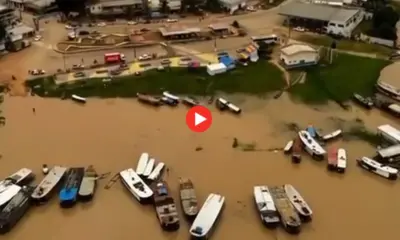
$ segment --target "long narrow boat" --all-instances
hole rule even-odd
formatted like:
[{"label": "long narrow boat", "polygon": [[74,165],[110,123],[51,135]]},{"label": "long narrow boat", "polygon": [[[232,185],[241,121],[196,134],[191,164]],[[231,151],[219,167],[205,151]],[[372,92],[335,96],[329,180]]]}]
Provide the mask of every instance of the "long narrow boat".
[{"label": "long narrow boat", "polygon": [[353,93],[353,100],[358,104],[367,109],[371,109],[374,105],[374,104],[371,98],[368,97],[364,97],[359,94],[355,93],[354,95]]},{"label": "long narrow boat", "polygon": [[153,171],[155,164],[155,160],[154,158],[150,158],[152,159],[148,159],[150,160],[148,161],[144,171],[142,175],[144,178],[148,178],[152,171]]},{"label": "long narrow boat", "polygon": [[240,114],[242,111],[239,107],[230,102],[225,99],[221,98],[218,98],[216,102],[216,107],[221,111],[223,111],[227,109],[232,112],[236,114]]},{"label": "long narrow boat", "polygon": [[156,213],[160,224],[163,229],[167,231],[175,231],[179,229],[180,225],[180,221],[179,216],[175,202],[169,191],[167,183],[165,181],[161,181],[156,183],[153,192],[153,200],[155,208]]},{"label": "long narrow boat", "polygon": [[281,218],[281,222],[288,233],[296,234],[300,233],[301,229],[301,220],[297,212],[289,199],[286,194],[285,190],[283,186],[275,186],[269,188],[272,197],[274,201],[276,207],[279,213]]},{"label": "long narrow boat", "polygon": [[216,222],[222,211],[225,201],[225,197],[221,195],[212,193],[208,197],[203,205],[189,230],[191,237],[196,238],[206,239],[210,237],[212,230],[216,225]]},{"label": "long narrow boat", "polygon": [[0,185],[6,180],[10,180],[15,184],[20,186],[23,185],[27,184],[34,179],[35,175],[34,175],[32,170],[27,168],[21,168],[16,172],[5,179],[5,180],[1,181],[0,180]]},{"label": "long narrow boat", "polygon": [[338,159],[338,149],[335,147],[331,147],[333,148],[328,149],[328,158],[327,169],[330,171],[335,171],[337,169]]},{"label": "long narrow boat", "polygon": [[98,177],[98,175],[96,171],[92,165],[88,167],[87,167],[84,174],[82,181],[80,185],[78,194],[81,200],[91,200],[93,197],[95,193],[97,185]]},{"label": "long narrow boat", "polygon": [[292,150],[294,142],[294,140],[290,140],[285,146],[283,150],[285,154],[289,154]]},{"label": "long narrow boat", "polygon": [[196,195],[195,191],[194,186],[191,180],[186,178],[181,178],[179,179],[180,189],[180,198],[183,211],[186,216],[189,220],[193,220],[197,215],[199,211],[198,201]]},{"label": "long narrow boat", "polygon": [[34,190],[34,187],[27,186],[23,186],[21,189],[10,201],[0,213],[0,234],[4,234],[10,231],[26,213],[31,205],[31,195]]},{"label": "long narrow boat", "polygon": [[49,198],[52,194],[54,189],[56,189],[57,185],[62,182],[63,177],[65,174],[68,168],[59,166],[54,166],[41,182],[38,185],[32,194],[32,198],[38,203],[43,203],[49,199]]},{"label": "long narrow boat", "polygon": [[302,219],[307,221],[311,220],[313,212],[309,206],[304,199],[293,186],[289,184],[285,184],[284,187],[287,196],[299,215]]},{"label": "long narrow boat", "polygon": [[162,103],[159,99],[149,95],[138,93],[137,94],[137,98],[139,102],[150,105],[155,106],[157,107],[162,105]]},{"label": "long narrow boat", "polygon": [[323,136],[322,135],[322,140],[327,141],[332,140],[338,137],[342,134],[342,130],[341,129],[337,129],[339,130],[336,130],[330,133]]},{"label": "long narrow boat", "polygon": [[131,168],[123,170],[119,173],[122,182],[129,192],[141,203],[147,203],[151,201],[152,199],[153,193],[152,189],[141,179],[141,177]]},{"label": "long narrow boat", "polygon": [[136,167],[136,172],[138,175],[142,175],[144,172],[149,160],[149,154],[145,152],[143,153],[142,153],[138,161],[137,168]]},{"label": "long narrow boat", "polygon": [[323,160],[326,153],[326,152],[322,147],[309,133],[309,132],[303,130],[298,133],[298,134],[305,147],[306,151],[314,158],[319,160]]},{"label": "long narrow boat", "polygon": [[346,169],[347,165],[347,157],[346,150],[342,148],[339,148],[338,150],[338,154],[337,171],[340,173],[344,173]]},{"label": "long narrow boat", "polygon": [[77,201],[79,188],[81,184],[84,175],[85,169],[82,167],[79,167],[75,168],[70,168],[67,173],[65,177],[65,182],[59,194],[60,206],[63,207],[72,207],[76,202]]},{"label": "long narrow boat", "polygon": [[367,170],[390,180],[396,180],[398,177],[398,170],[392,167],[384,165],[378,162],[367,157],[362,157],[361,159],[357,159],[357,162],[359,166]]},{"label": "long narrow boat", "polygon": [[155,181],[157,180],[162,176],[165,165],[163,162],[159,162],[147,179],[150,181]]},{"label": "long narrow boat", "polygon": [[279,214],[275,206],[274,202],[267,186],[255,186],[254,189],[254,198],[256,206],[261,218],[261,220],[263,224],[270,228],[274,228],[278,225],[280,221]]},{"label": "long narrow boat", "polygon": [[398,101],[400,101],[400,89],[398,89],[395,87],[387,83],[380,81],[379,81],[376,86],[379,92],[380,92]]},{"label": "long narrow boat", "polygon": [[292,154],[292,162],[295,163],[300,163],[301,161],[301,154],[303,150],[303,147],[304,145],[299,136],[298,136],[294,139],[293,143]]},{"label": "long narrow boat", "polygon": [[28,183],[33,180],[34,176],[32,170],[26,168],[22,168],[16,172],[0,182],[0,208],[2,207],[12,199],[19,192],[21,188],[19,185],[21,185],[25,183]]},{"label": "long narrow boat", "polygon": [[200,104],[198,100],[197,100],[192,97],[184,97],[182,100],[183,104],[189,107],[193,107],[198,105]]}]

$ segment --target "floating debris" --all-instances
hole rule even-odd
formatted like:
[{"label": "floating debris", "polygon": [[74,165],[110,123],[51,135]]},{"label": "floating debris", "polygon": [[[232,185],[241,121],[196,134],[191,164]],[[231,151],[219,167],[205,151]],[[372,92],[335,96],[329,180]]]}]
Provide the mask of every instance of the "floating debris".
[{"label": "floating debris", "polygon": [[201,147],[196,147],[195,151],[200,151],[204,149]]}]

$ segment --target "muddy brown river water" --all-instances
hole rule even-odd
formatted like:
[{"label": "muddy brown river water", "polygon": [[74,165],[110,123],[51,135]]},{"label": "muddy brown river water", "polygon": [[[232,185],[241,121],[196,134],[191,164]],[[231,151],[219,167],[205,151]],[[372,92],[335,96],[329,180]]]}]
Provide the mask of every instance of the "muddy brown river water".
[{"label": "muddy brown river water", "polygon": [[[325,163],[314,162],[304,154],[302,164],[294,166],[281,152],[262,151],[246,152],[231,148],[233,136],[244,142],[256,142],[259,149],[282,147],[295,134],[287,129],[285,123],[295,122],[303,126],[313,124],[328,133],[338,127],[331,117],[339,117],[348,122],[357,118],[362,119],[367,127],[374,131],[378,125],[388,123],[400,129],[400,123],[375,110],[368,113],[356,107],[349,112],[345,112],[337,107],[330,105],[313,108],[292,102],[286,95],[277,100],[264,100],[234,96],[233,100],[243,107],[244,113],[240,118],[213,110],[213,125],[206,133],[191,133],[185,123],[186,108],[181,106],[176,109],[163,108],[156,110],[140,105],[134,100],[104,100],[90,99],[84,107],[69,101],[35,98],[7,97],[1,107],[7,120],[6,126],[0,129],[0,152],[3,156],[1,160],[0,176],[5,177],[22,167],[32,168],[38,175],[37,182],[41,179],[40,169],[42,163],[72,166],[86,166],[92,163],[99,172],[117,172],[128,167],[135,167],[140,154],[145,151],[169,165],[170,173],[166,178],[175,197],[178,201],[178,176],[190,177],[195,184],[199,199],[203,202],[209,193],[215,192],[226,196],[226,205],[220,222],[212,239],[250,239],[254,240],[277,239],[335,240],[344,239],[387,239],[396,237],[400,210],[400,183],[386,181],[357,167],[355,161],[357,157],[374,154],[374,148],[361,141],[336,142],[332,143],[347,149],[349,157],[348,169],[345,175],[327,173]],[[101,240],[122,239],[177,239],[188,239],[188,225],[182,220],[181,229],[175,233],[163,233],[158,224],[154,211],[151,206],[141,206],[128,194],[118,181],[110,190],[103,189],[108,179],[102,181],[92,204],[78,204],[75,208],[67,210],[59,209],[56,196],[49,204],[34,208],[11,233],[0,238],[5,240],[38,239],[46,240],[93,239]],[[252,194],[253,186],[259,184],[274,185],[292,183],[313,208],[315,214],[312,222],[304,225],[300,236],[288,236],[281,228],[274,231],[265,229],[262,225],[255,209]],[[194,151],[197,146],[203,147],[202,151]],[[36,107],[36,115],[31,111]]]}]

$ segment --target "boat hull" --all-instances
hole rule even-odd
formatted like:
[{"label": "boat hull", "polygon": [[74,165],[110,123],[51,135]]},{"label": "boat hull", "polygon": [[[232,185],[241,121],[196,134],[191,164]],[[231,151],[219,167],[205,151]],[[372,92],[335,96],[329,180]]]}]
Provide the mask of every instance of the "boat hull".
[{"label": "boat hull", "polygon": [[[65,174],[67,170],[68,169],[63,167],[57,166],[53,167],[50,171],[41,182],[37,187],[32,194],[32,201],[37,205],[45,204],[54,194],[54,193],[58,191],[63,182]],[[39,195],[40,189],[41,187],[43,192]]]},{"label": "boat hull", "polygon": [[63,208],[68,208],[74,206],[78,198],[78,193],[84,174],[84,168],[71,168],[66,175],[66,181],[64,185],[59,194],[60,206]]},{"label": "boat hull", "polygon": [[31,206],[31,195],[34,189],[34,187],[24,187],[11,201],[13,206],[6,206],[0,214],[0,234],[4,234],[9,232],[19,221],[27,212]]},{"label": "boat hull", "polygon": [[398,174],[397,173],[393,173],[385,172],[376,168],[375,167],[365,163],[362,160],[358,159],[357,160],[357,164],[362,168],[370,172],[375,173],[375,174],[390,180],[397,180],[398,176]]},{"label": "boat hull", "polygon": [[[120,172],[120,178],[121,182],[133,197],[142,204],[148,204],[153,202],[153,192],[133,169],[127,169],[125,170]],[[139,190],[135,188],[135,184],[137,184],[144,189],[145,194],[140,195]]]},{"label": "boat hull", "polygon": [[[84,177],[78,193],[79,199],[82,201],[90,201],[92,200],[97,187],[97,184],[95,179],[91,178],[85,179],[85,177]],[[85,191],[82,191],[82,189],[85,189]]]}]

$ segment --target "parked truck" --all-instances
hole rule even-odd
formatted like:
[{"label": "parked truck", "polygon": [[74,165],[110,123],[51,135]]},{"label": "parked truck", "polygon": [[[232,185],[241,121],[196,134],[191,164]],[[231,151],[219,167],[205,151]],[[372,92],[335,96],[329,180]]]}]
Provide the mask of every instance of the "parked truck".
[{"label": "parked truck", "polygon": [[126,60],[125,55],[121,53],[117,52],[113,52],[115,53],[108,53],[104,54],[104,60],[106,64],[119,63],[124,63]]}]

